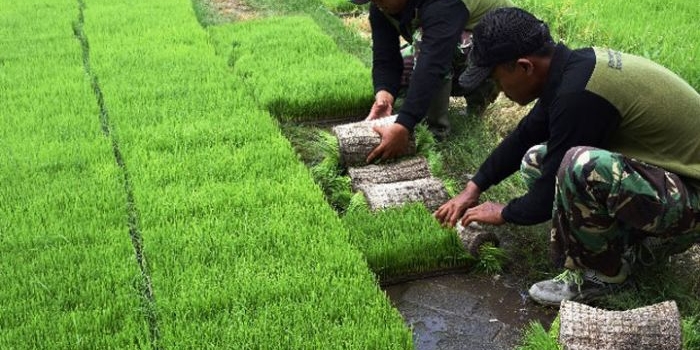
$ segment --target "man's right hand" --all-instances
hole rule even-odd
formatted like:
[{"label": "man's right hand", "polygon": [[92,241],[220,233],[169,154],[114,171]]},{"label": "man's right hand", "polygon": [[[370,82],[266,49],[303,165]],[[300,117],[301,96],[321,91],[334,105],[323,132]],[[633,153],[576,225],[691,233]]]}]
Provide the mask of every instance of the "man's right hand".
[{"label": "man's right hand", "polygon": [[464,216],[466,210],[477,205],[481,192],[477,185],[473,182],[469,181],[465,189],[460,194],[448,201],[437,209],[432,215],[442,224],[452,227]]},{"label": "man's right hand", "polygon": [[365,120],[367,121],[382,118],[391,115],[393,110],[394,97],[390,93],[385,90],[381,90],[375,94],[375,101],[368,115]]},{"label": "man's right hand", "polygon": [[406,154],[409,148],[410,142],[410,132],[406,127],[398,123],[393,123],[386,126],[374,126],[373,130],[379,134],[381,139],[380,144],[371,151],[366,160],[367,163],[371,163],[376,159],[386,160],[396,158]]}]

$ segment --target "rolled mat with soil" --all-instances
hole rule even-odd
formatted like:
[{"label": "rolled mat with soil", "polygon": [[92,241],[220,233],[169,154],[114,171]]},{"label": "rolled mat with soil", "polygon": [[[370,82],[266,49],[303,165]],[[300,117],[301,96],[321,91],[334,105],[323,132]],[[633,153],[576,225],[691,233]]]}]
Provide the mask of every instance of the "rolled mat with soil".
[{"label": "rolled mat with soil", "polygon": [[637,350],[644,349],[667,350],[676,350],[681,349],[682,343],[680,316],[676,303],[672,301],[667,301],[635,309],[623,311],[609,311],[596,308],[572,301],[563,301],[560,307],[560,324],[559,341],[566,350]]}]

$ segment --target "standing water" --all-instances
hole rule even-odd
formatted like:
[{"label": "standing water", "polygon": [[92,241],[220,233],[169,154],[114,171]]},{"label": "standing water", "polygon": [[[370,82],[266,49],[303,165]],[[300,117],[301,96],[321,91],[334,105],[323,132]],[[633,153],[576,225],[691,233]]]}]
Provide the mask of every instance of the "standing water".
[{"label": "standing water", "polygon": [[496,349],[511,350],[520,344],[523,330],[533,321],[539,322],[548,330],[557,313],[556,309],[540,307],[527,298],[527,292],[510,286],[499,278],[460,273],[420,279],[384,287],[385,292],[395,307],[399,310],[408,326],[413,329],[415,350],[447,350],[456,349],[479,350]]}]

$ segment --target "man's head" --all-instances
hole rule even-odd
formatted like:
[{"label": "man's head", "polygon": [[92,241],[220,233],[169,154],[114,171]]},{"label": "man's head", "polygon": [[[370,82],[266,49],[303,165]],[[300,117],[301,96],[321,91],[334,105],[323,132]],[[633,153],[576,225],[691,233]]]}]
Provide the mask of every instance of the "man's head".
[{"label": "man's head", "polygon": [[473,47],[469,57],[470,65],[460,79],[460,84],[468,91],[473,91],[488,77],[492,77],[509,98],[521,104],[526,104],[538,97],[547,74],[549,63],[549,58],[553,52],[554,44],[546,24],[531,14],[519,8],[510,7],[497,9],[487,13],[475,28],[472,34],[472,41]]},{"label": "man's head", "polygon": [[377,6],[382,12],[389,14],[397,14],[403,10],[408,0],[348,0],[352,3],[358,5],[362,5],[371,2]]}]

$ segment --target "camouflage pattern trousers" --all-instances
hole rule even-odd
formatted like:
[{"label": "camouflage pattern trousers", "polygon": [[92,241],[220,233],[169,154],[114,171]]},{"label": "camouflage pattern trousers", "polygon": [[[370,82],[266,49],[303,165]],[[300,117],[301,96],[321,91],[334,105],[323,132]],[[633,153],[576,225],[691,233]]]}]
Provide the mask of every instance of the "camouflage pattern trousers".
[{"label": "camouflage pattern trousers", "polygon": [[[556,178],[551,235],[551,257],[556,266],[571,269],[588,268],[601,271],[617,271],[625,258],[630,263],[644,263],[653,252],[649,250],[649,241],[655,242],[657,258],[685,251],[700,238],[700,189],[684,183],[682,178],[661,168],[628,158],[618,153],[590,147],[574,147],[567,152],[560,165]],[[538,145],[531,148],[524,157],[521,166],[521,173],[529,187],[540,174],[540,167],[547,150],[546,145]],[[642,245],[647,249],[648,255],[640,254]]]}]

